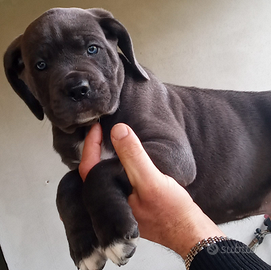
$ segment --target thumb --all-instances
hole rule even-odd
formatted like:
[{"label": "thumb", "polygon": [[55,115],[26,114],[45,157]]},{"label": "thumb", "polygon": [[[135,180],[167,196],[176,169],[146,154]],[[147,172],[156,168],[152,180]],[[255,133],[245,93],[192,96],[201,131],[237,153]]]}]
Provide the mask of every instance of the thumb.
[{"label": "thumb", "polygon": [[111,131],[111,140],[117,154],[126,172],[132,186],[140,191],[143,181],[144,183],[144,190],[152,189],[158,186],[157,180],[165,177],[155,166],[148,155],[145,151],[141,143],[138,138],[130,127],[121,123],[114,126]]}]

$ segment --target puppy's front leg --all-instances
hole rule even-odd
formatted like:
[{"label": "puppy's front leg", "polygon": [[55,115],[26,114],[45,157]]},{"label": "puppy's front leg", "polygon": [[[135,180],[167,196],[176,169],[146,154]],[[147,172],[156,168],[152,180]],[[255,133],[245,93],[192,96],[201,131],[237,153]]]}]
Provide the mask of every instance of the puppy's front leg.
[{"label": "puppy's front leg", "polygon": [[148,154],[153,162],[160,171],[165,174],[170,176],[176,180],[179,184],[185,187],[192,183],[195,179],[197,171],[196,170],[196,163],[192,151],[191,147],[186,136],[181,136],[181,139],[175,140],[164,138],[155,141],[151,141],[143,142],[142,144],[145,150]]},{"label": "puppy's front leg", "polygon": [[56,200],[59,213],[64,225],[70,250],[70,254],[76,266],[82,270],[93,270],[102,269],[106,262],[106,257],[100,248],[98,240],[93,229],[91,219],[84,205],[82,197],[83,182],[79,174],[78,169],[67,173],[62,179],[59,184],[57,194],[57,198]]},{"label": "puppy's front leg", "polygon": [[127,202],[127,198],[132,191],[132,188],[124,170],[118,158],[104,160],[102,161],[92,168],[88,175],[84,184],[83,193],[83,197],[87,210],[91,216],[93,227],[102,249],[105,253],[107,257],[111,259],[114,263],[120,266],[126,264],[135,251],[137,242],[139,235],[137,223]]}]

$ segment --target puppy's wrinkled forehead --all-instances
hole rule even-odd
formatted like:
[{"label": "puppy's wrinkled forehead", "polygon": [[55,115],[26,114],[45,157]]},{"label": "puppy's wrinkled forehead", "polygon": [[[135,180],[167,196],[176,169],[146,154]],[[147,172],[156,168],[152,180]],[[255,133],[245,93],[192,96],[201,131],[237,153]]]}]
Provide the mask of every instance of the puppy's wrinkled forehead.
[{"label": "puppy's wrinkled forehead", "polygon": [[104,34],[102,30],[96,17],[87,10],[79,9],[75,8],[69,9],[59,9],[55,8],[48,11],[31,23],[26,30],[23,37],[23,43],[27,48],[32,47],[37,47],[39,44],[51,46],[54,45],[65,46],[69,45],[74,48],[75,43],[81,43],[82,46],[85,41],[91,38],[104,39]]}]

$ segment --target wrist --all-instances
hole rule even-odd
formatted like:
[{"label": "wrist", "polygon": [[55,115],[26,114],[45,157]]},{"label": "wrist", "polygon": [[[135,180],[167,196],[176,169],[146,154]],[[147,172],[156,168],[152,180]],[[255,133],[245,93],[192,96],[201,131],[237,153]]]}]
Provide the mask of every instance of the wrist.
[{"label": "wrist", "polygon": [[177,253],[184,259],[185,259],[187,255],[194,246],[198,243],[204,239],[208,239],[210,237],[215,237],[226,236],[213,221],[206,215],[203,212],[194,202],[194,204],[189,211],[186,216],[180,216],[185,222],[182,221],[180,224],[180,228],[176,231],[176,235],[171,238],[172,240],[168,247],[172,249]]},{"label": "wrist", "polygon": [[229,238],[221,236],[220,237],[214,236],[216,237],[210,237],[206,239],[204,239],[197,243],[190,251],[186,257],[185,259],[184,257],[186,269],[189,270],[190,268],[190,266],[194,259],[200,251],[201,252],[203,249],[207,248],[207,253],[208,251],[208,247],[210,247],[210,246],[221,242],[224,241],[230,240]]}]

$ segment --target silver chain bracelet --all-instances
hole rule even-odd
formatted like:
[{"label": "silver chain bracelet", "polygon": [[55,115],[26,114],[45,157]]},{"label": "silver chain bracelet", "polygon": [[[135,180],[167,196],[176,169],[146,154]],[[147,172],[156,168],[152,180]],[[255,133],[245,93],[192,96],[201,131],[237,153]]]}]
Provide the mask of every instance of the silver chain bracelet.
[{"label": "silver chain bracelet", "polygon": [[202,250],[207,247],[218,242],[227,241],[225,240],[230,240],[230,238],[224,237],[223,236],[219,237],[215,236],[216,237],[209,237],[208,239],[204,239],[196,244],[190,251],[186,257],[185,260],[185,265],[187,270],[189,270],[191,264],[196,255]]}]

